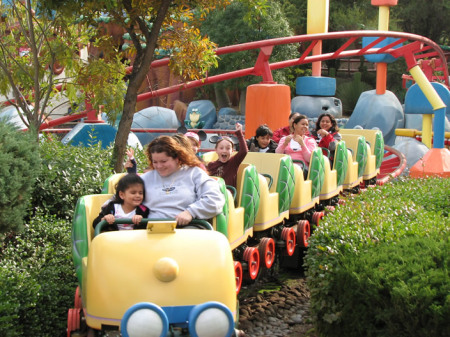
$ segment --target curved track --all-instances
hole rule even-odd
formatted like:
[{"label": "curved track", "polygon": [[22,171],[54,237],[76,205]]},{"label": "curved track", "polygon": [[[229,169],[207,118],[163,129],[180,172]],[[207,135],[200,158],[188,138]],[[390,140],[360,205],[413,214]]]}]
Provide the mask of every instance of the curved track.
[{"label": "curved track", "polygon": [[384,156],[383,161],[380,168],[380,172],[377,176],[377,185],[382,185],[391,179],[399,176],[403,172],[406,167],[407,163],[405,155],[399,151],[389,146],[385,145],[385,152]]}]

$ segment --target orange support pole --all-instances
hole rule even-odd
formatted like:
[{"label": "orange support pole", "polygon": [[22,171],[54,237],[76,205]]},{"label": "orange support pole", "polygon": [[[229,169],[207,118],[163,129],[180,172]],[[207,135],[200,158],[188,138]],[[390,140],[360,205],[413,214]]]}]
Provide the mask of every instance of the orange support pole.
[{"label": "orange support pole", "polygon": [[290,86],[279,84],[273,84],[261,83],[248,86],[247,89],[245,115],[246,115],[245,126],[245,137],[248,139],[255,135],[256,129],[262,124],[267,124],[273,131],[279,128],[287,125],[289,116],[291,109]]},{"label": "orange support pole", "polygon": [[[312,76],[319,77],[320,77],[322,72],[321,68],[322,66],[322,62],[320,61],[314,61],[316,62],[312,62]],[[313,49],[313,55],[320,55],[322,52],[322,40],[319,40],[316,45]]]},{"label": "orange support pole", "polygon": [[381,62],[376,64],[377,69],[376,76],[376,94],[381,95],[385,94],[386,90],[387,74],[387,63]]}]

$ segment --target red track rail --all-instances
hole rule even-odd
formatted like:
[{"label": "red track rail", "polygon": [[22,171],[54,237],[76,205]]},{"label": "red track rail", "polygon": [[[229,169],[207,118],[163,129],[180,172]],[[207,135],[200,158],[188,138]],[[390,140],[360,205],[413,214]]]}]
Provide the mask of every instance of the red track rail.
[{"label": "red track rail", "polygon": [[391,179],[399,176],[403,172],[406,167],[407,163],[406,158],[403,153],[389,146],[385,145],[385,149],[384,160],[383,160],[380,168],[380,172],[377,176],[377,185],[382,185]]},{"label": "red track rail", "polygon": [[[138,96],[138,101],[170,94],[178,91],[202,86],[244,76],[262,76],[264,82],[273,82],[271,71],[288,67],[320,61],[342,58],[347,58],[365,55],[384,54],[390,54],[396,57],[401,56],[418,60],[426,58],[435,58],[439,67],[434,70],[444,73],[439,78],[449,87],[448,71],[446,57],[439,45],[427,38],[413,34],[398,32],[372,31],[345,31],[320,34],[313,34],[271,39],[218,48],[216,52],[217,56],[248,50],[260,49],[259,55],[253,67],[212,76],[208,76],[202,79],[183,83],[168,87],[149,91]],[[268,62],[274,46],[292,44],[302,44],[311,43],[298,58],[272,63]],[[311,54],[314,46],[321,40],[332,40],[339,39],[347,40],[335,52],[316,55]],[[348,49],[355,45],[362,45],[358,41],[364,37],[379,37],[364,48]],[[169,58],[153,61],[151,68],[168,66]],[[397,40],[381,48],[372,48],[387,38],[396,38]],[[398,49],[393,48],[403,43]]]},{"label": "red track rail", "polygon": [[[415,62],[433,60],[434,72],[440,72],[444,75],[437,76],[430,72],[426,73],[430,80],[440,80],[449,88],[449,75],[446,56],[438,44],[429,39],[422,36],[407,33],[386,31],[346,31],[320,34],[313,34],[271,39],[218,48],[215,54],[219,56],[249,50],[259,49],[259,54],[253,67],[216,75],[155,90],[151,88],[149,92],[138,95],[137,102],[152,98],[167,95],[179,91],[246,76],[262,76],[262,82],[273,83],[272,71],[293,66],[332,59],[356,57],[366,55],[389,54],[395,57],[406,57],[409,68]],[[399,175],[406,166],[406,159],[402,153],[386,146],[387,153],[381,167],[381,171],[377,178],[377,183],[381,185],[391,178]],[[290,44],[310,44],[298,58],[272,63],[268,61],[275,46]],[[317,55],[312,55],[313,48],[320,41],[332,40],[341,39],[346,41],[334,52]],[[71,115],[50,122],[42,127],[42,129],[61,124],[69,120],[75,120],[77,115]],[[150,68],[167,67],[169,63],[169,58],[153,61]],[[363,48],[356,48],[363,37],[378,37],[373,42]],[[373,48],[387,38],[395,38],[395,41],[381,48]],[[78,114],[78,118],[86,117],[87,111]]]},{"label": "red track rail", "polygon": [[[202,79],[181,83],[169,87],[157,89],[138,95],[137,101],[141,101],[156,97],[163,96],[176,92],[236,78],[247,76],[262,76],[262,82],[273,83],[272,70],[320,61],[324,61],[332,59],[357,57],[363,55],[390,54],[396,57],[402,56],[408,59],[420,60],[426,58],[435,60],[436,67],[434,71],[440,71],[443,75],[438,77],[450,88],[446,56],[438,44],[427,38],[418,35],[400,32],[372,31],[345,31],[320,34],[301,35],[281,38],[270,39],[223,47],[216,49],[216,56],[224,55],[249,50],[259,49],[260,51],[253,67],[212,76],[208,76]],[[274,47],[281,45],[294,44],[309,44],[303,53],[297,58],[273,63],[269,62],[270,56]],[[341,39],[346,41],[334,52],[317,55],[312,55],[313,47],[321,40],[332,40]],[[77,116],[82,119],[88,115],[88,110],[78,114],[59,118],[47,123],[43,124],[41,130],[47,128],[65,123],[69,120],[75,120]],[[360,40],[364,37],[379,37],[364,48],[354,48],[355,45],[361,45]],[[168,67],[169,58],[153,61],[150,68]],[[373,47],[387,38],[396,38],[397,40],[381,48]],[[403,43],[398,49],[393,48]]]}]

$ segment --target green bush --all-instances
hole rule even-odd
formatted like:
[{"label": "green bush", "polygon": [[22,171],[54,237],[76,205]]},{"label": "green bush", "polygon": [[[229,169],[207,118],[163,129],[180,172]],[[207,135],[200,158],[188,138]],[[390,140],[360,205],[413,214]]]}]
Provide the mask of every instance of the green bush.
[{"label": "green bush", "polygon": [[23,233],[7,235],[0,252],[0,330],[3,336],[61,336],[65,335],[68,308],[73,307],[74,293],[77,281],[71,257],[71,222],[64,220],[59,220],[53,216],[45,216],[38,214],[25,226]]},{"label": "green bush", "polygon": [[411,236],[403,238],[395,243],[383,243],[357,255],[351,254],[345,256],[342,260],[342,267],[336,270],[334,283],[331,290],[337,302],[344,303],[340,315],[342,319],[333,324],[333,336],[340,336],[445,336],[450,329],[450,297],[450,284],[448,277],[450,262],[449,258],[450,244],[448,238]]},{"label": "green bush", "polygon": [[42,142],[40,146],[40,154],[42,161],[42,167],[40,175],[37,178],[32,201],[35,208],[42,209],[45,213],[54,214],[61,218],[71,219],[77,201],[80,196],[100,193],[104,180],[113,173],[110,165],[110,161],[112,154],[112,148],[102,149],[100,144],[89,147],[75,146],[67,146],[58,141],[53,140],[50,138]]},{"label": "green bush", "polygon": [[21,132],[15,127],[0,120],[0,233],[12,230],[17,230],[21,228],[23,220],[27,213],[31,198],[32,188],[40,168],[38,152],[38,144],[36,140],[36,136],[29,132]]},{"label": "green bush", "polygon": [[[441,242],[441,238],[448,238],[449,231],[448,210],[450,206],[450,179],[430,178],[428,179],[402,179],[392,184],[368,190],[327,216],[313,235],[305,259],[308,283],[311,293],[311,310],[316,322],[318,332],[325,336],[423,336],[423,330],[416,329],[405,334],[405,326],[415,326],[416,317],[407,314],[420,311],[422,307],[414,300],[417,288],[430,289],[426,302],[421,292],[421,303],[429,303],[428,311],[419,317],[429,323],[423,327],[433,331],[445,331],[441,315],[449,311],[450,301],[445,297],[438,296],[448,289],[449,279],[448,262],[439,262],[442,257],[440,251],[446,247],[448,252],[448,242]],[[406,268],[394,267],[396,263],[393,258],[393,270],[381,270],[374,267],[382,265],[387,257],[394,253],[389,249],[394,249],[399,259],[414,265],[413,259],[422,256],[429,256],[432,262],[425,261],[419,265],[408,266],[422,273],[443,280],[442,286],[431,282],[429,277],[415,278],[416,286],[412,286],[410,271]],[[396,316],[387,314],[382,317],[379,302],[383,301],[384,308],[403,308]],[[381,291],[375,291],[373,286],[368,286],[367,282],[373,282],[378,277]],[[415,255],[403,248],[414,241]],[[444,265],[441,276],[436,269],[440,264]],[[398,322],[398,315],[404,315],[402,322]],[[390,272],[395,273],[396,278],[390,278]],[[352,291],[356,293],[352,296],[347,295]],[[398,292],[400,284],[404,289]],[[442,308],[434,307],[442,304]]]},{"label": "green bush", "polygon": [[[111,162],[112,154],[112,147],[103,150],[100,143],[89,147],[65,145],[50,137],[43,140],[40,146],[39,150],[42,161],[42,168],[36,182],[32,198],[32,204],[37,209],[41,209],[44,213],[54,214],[61,218],[67,219],[71,219],[78,198],[84,195],[101,193],[101,189],[105,180],[112,174]],[[144,151],[135,149],[135,156],[138,166],[138,171],[141,172],[148,166]]]}]

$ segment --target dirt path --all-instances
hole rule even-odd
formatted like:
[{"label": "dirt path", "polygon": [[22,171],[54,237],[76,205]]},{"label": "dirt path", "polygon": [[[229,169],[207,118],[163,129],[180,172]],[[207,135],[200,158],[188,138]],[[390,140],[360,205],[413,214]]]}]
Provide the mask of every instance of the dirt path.
[{"label": "dirt path", "polygon": [[263,336],[272,337],[315,337],[314,330],[309,314],[309,304],[310,294],[306,284],[305,277],[299,273],[291,272],[287,272],[277,277],[265,277],[260,281],[253,285],[244,288],[240,296],[239,328],[243,330],[246,336],[251,337]]}]

